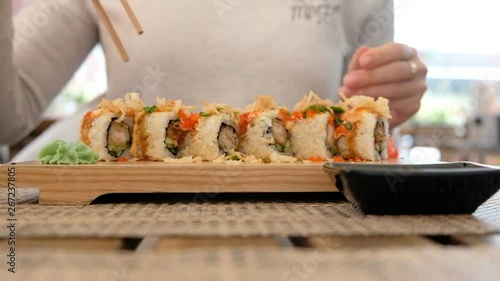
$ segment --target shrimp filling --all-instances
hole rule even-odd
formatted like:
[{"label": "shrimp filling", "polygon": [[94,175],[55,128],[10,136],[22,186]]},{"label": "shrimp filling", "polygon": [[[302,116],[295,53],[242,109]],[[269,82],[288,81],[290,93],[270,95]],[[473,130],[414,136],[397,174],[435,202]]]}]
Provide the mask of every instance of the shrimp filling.
[{"label": "shrimp filling", "polygon": [[180,120],[171,120],[168,125],[166,131],[165,144],[167,149],[176,157],[179,152],[179,147],[183,141],[187,133],[187,132],[182,129],[180,124]]},{"label": "shrimp filling", "polygon": [[130,147],[131,143],[131,139],[130,126],[122,122],[115,122],[116,118],[113,118],[110,124],[108,129],[107,140],[107,148],[109,154],[115,157],[120,157],[126,149]]},{"label": "shrimp filling", "polygon": [[227,154],[236,149],[238,145],[238,136],[236,131],[233,127],[223,123],[219,131],[218,140],[218,145],[220,150]]},{"label": "shrimp filling", "polygon": [[271,134],[274,140],[276,148],[279,152],[287,152],[290,146],[290,137],[288,132],[286,129],[285,124],[282,120],[278,118],[274,118],[272,121],[272,125],[269,129]]}]

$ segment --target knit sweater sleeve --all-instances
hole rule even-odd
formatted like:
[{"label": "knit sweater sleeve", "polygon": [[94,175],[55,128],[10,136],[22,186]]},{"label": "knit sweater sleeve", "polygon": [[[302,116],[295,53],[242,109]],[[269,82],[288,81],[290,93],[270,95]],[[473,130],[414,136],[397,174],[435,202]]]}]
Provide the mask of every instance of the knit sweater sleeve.
[{"label": "knit sweater sleeve", "polygon": [[54,0],[50,1],[34,0],[26,1],[21,13],[13,20],[12,15],[12,2],[8,1],[0,1],[0,144],[11,144],[19,140],[37,126],[44,111],[52,100],[70,79],[74,73],[98,41],[98,32],[94,20],[85,6],[83,0]]}]

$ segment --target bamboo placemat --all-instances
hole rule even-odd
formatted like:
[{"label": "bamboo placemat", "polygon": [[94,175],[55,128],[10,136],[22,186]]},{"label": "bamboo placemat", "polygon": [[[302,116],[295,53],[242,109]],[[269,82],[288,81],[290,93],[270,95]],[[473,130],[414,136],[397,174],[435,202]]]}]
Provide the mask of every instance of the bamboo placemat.
[{"label": "bamboo placemat", "polygon": [[[434,248],[344,251],[318,250],[286,250],[242,248],[226,249],[211,248],[203,250],[175,251],[159,254],[138,254],[113,253],[98,255],[92,253],[46,252],[31,252],[19,253],[19,260],[16,274],[17,280],[35,280],[46,281],[71,280],[116,281],[120,280],[135,281],[170,280],[359,280],[452,280],[456,281],[475,280],[497,280],[500,275],[500,250],[493,248]],[[0,280],[12,280],[13,275],[4,270],[0,270]]]},{"label": "bamboo placemat", "polygon": [[[500,195],[499,193],[472,215],[393,216],[364,216],[348,203],[342,200],[270,201],[209,201],[204,203],[179,201],[164,203],[129,203],[77,206],[55,206],[24,204],[18,205],[17,211],[18,225],[18,237],[142,237],[151,235],[160,237],[183,236],[208,236],[225,237],[236,236],[240,237],[281,235],[292,236],[331,235],[341,236],[348,235],[373,236],[378,235],[444,235],[500,233]],[[5,237],[7,232],[2,227],[0,236]]]},{"label": "bamboo placemat", "polygon": [[[21,204],[38,203],[39,196],[38,195],[38,189],[34,188],[16,188],[16,202],[17,204]],[[8,199],[7,188],[0,188],[0,205],[4,205],[8,203]]]}]

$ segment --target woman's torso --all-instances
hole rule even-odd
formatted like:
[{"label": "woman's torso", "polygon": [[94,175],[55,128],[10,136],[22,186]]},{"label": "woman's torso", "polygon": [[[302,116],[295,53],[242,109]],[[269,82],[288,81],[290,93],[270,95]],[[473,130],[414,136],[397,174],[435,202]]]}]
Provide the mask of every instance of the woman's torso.
[{"label": "woman's torso", "polygon": [[[144,30],[144,35],[137,35],[119,1],[101,1],[130,56],[130,61],[124,64],[103,25],[99,20],[100,37],[106,56],[109,86],[108,98],[122,97],[126,92],[140,92],[147,103],[152,103],[158,95],[174,99],[182,99],[186,104],[199,105],[202,101],[219,102],[242,106],[253,101],[256,95],[267,94],[274,96],[278,102],[290,107],[311,89],[324,97],[335,98],[340,83],[344,53],[342,47],[344,34],[340,22],[341,13],[338,0],[294,0],[278,1],[256,0],[251,1],[239,0],[148,1],[130,0],[131,4]],[[94,9],[88,0],[88,8],[97,20]]]}]

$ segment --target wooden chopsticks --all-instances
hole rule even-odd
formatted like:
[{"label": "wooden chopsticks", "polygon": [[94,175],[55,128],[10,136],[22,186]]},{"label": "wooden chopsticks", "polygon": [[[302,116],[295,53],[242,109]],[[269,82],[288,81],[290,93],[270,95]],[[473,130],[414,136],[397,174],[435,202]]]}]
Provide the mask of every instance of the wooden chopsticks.
[{"label": "wooden chopsticks", "polygon": [[[120,39],[110,20],[103,7],[99,0],[92,0],[93,3],[97,11],[99,16],[103,22],[105,26],[121,56],[123,61],[125,62],[129,61],[129,56]],[[143,33],[143,30],[128,1],[129,0],[120,0],[128,16],[136,30],[139,35]]]},{"label": "wooden chopsticks", "polygon": [[143,30],[138,20],[129,3],[128,0],[121,0],[122,5],[127,13],[128,16],[135,28],[138,34],[141,35],[143,32]]}]

